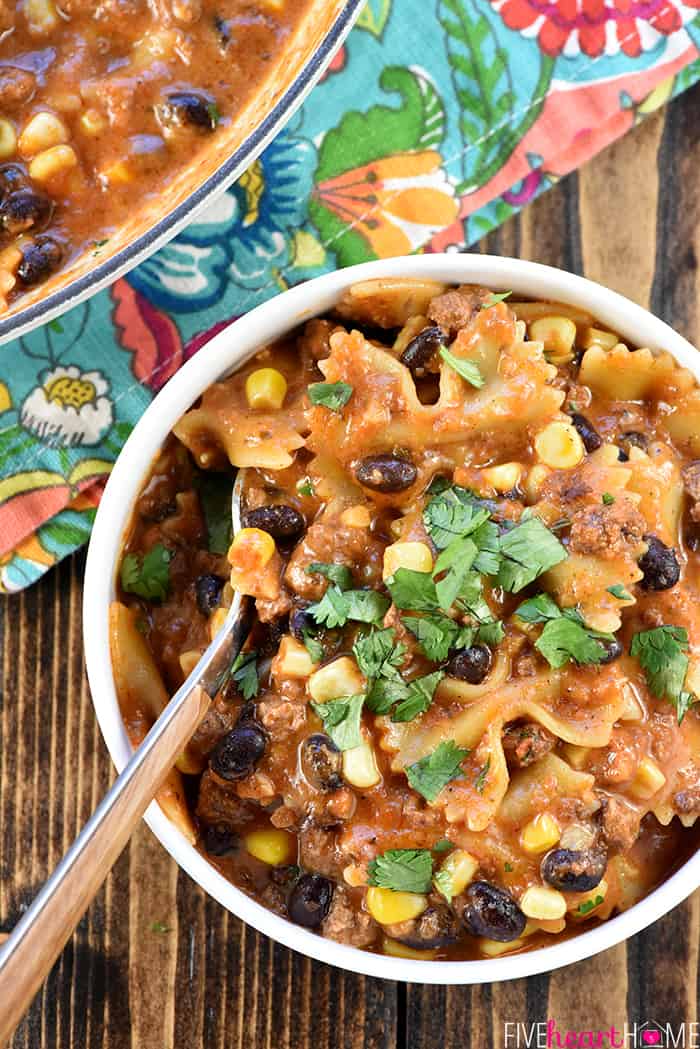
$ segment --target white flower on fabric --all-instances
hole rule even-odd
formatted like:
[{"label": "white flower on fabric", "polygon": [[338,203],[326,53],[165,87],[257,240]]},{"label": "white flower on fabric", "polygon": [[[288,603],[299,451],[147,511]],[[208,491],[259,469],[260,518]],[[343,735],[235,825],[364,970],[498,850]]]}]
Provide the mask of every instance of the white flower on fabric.
[{"label": "white flower on fabric", "polygon": [[108,396],[109,384],[99,371],[82,372],[77,366],[58,367],[47,373],[41,385],[34,388],[23,403],[20,415],[22,426],[48,445],[68,447],[98,444],[113,424],[113,406]]}]

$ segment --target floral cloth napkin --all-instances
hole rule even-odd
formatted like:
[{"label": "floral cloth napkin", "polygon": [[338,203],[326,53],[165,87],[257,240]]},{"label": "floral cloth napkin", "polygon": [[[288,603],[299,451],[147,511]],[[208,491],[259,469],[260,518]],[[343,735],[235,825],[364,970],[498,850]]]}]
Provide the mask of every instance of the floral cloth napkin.
[{"label": "floral cloth napkin", "polygon": [[170,376],[223,326],[282,289],[338,266],[417,251],[460,250],[484,235],[556,181],[700,77],[700,0],[370,0],[348,41],[299,114],[250,169],[176,240],[114,285],[59,319],[0,349],[0,589],[13,592],[34,582],[52,565],[87,540],[103,486],[115,458],[135,422]]}]

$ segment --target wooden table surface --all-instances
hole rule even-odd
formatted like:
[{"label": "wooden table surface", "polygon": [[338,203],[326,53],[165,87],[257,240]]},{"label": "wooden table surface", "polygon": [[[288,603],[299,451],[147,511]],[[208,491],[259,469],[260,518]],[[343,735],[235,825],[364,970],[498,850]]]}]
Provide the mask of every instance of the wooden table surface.
[{"label": "wooden table surface", "polygon": [[[13,1049],[243,1049],[434,1049],[459,1049],[515,1046],[515,1028],[503,1025],[555,1022],[559,1030],[602,1030],[651,1020],[675,1026],[697,1020],[700,893],[636,938],[597,957],[546,976],[473,988],[407,986],[343,973],[290,952],[241,924],[194,885],[142,824],[88,912],[13,1041]],[[83,667],[80,620],[83,555],[54,569],[37,587],[0,602],[0,931],[11,928],[109,785],[113,774],[92,710]],[[484,243],[483,250],[557,265],[597,280],[644,304],[700,347],[698,255],[700,248],[700,84],[544,196]]]}]

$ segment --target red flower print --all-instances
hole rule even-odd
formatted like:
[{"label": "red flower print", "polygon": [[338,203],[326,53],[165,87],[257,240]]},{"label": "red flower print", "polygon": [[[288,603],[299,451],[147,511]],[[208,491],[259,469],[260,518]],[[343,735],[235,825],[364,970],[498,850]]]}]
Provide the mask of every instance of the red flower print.
[{"label": "red flower print", "polygon": [[617,54],[620,50],[632,58],[653,48],[662,36],[669,36],[695,18],[700,7],[700,0],[490,0],[507,26],[528,36],[535,36],[543,52],[553,57],[563,54],[571,58],[582,52],[591,57]]}]

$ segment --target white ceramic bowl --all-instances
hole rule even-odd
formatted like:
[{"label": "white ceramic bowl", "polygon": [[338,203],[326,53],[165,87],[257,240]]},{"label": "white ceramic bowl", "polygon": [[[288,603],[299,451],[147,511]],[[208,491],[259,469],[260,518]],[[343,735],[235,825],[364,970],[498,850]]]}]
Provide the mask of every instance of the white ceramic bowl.
[{"label": "white ceramic bowl", "polygon": [[[530,297],[555,299],[584,308],[632,343],[669,351],[700,380],[700,354],[661,320],[616,293],[569,273],[525,261],[470,254],[417,256],[369,263],[327,275],[286,292],[259,307],[216,336],[170,380],[144,414],[120,454],[99,507],[88,554],[84,590],[84,636],[88,676],[101,731],[118,771],[129,759],[131,748],[121,719],[113,682],[108,639],[108,606],[114,595],[114,581],[120,542],[136,496],[161,443],[183,413],[205,389],[246,361],[258,348],[301,323],[331,308],[345,289],[358,280],[386,276],[429,278],[454,283],[478,283]],[[145,815],[148,825],[181,867],[215,899],[249,924],[283,944],[319,960],[371,976],[421,983],[470,984],[524,977],[578,961],[614,945],[656,921],[700,885],[700,851],[670,878],[633,908],[584,933],[546,947],[510,957],[459,962],[407,960],[369,953],[325,939],[273,914],[228,882],[188,842],[153,803]]]}]

